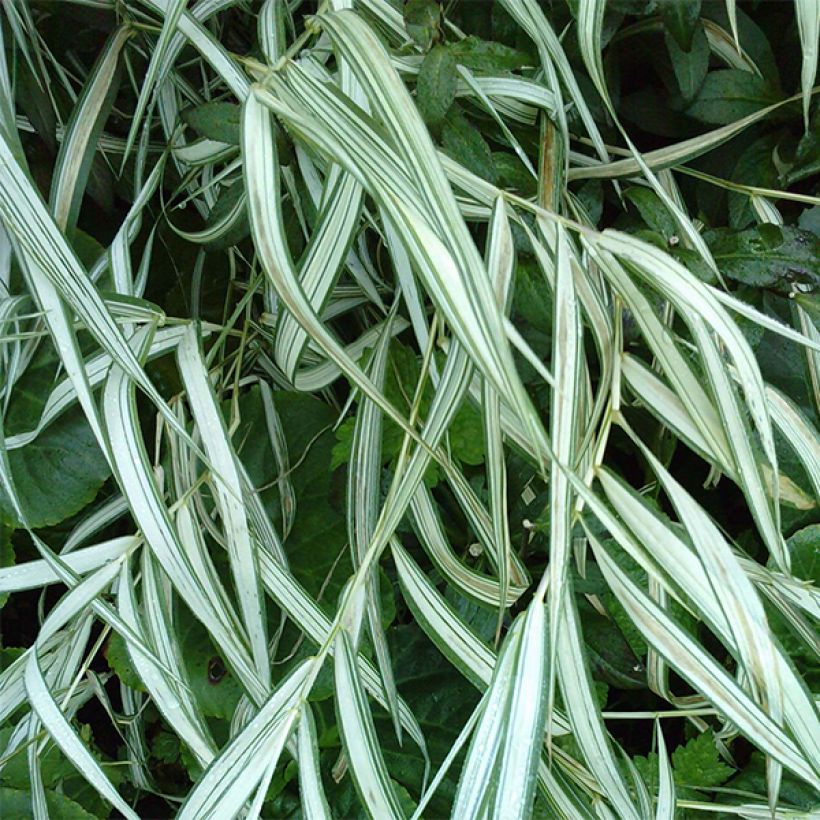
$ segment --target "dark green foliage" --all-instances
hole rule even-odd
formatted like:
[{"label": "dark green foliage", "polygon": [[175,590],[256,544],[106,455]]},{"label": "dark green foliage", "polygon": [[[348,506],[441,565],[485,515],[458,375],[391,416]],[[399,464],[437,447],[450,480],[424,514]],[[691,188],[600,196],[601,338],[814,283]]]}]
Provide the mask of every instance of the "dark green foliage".
[{"label": "dark green foliage", "polygon": [[407,30],[416,43],[424,49],[429,48],[437,35],[441,17],[441,11],[440,4],[434,0],[407,0],[404,7],[404,19]]},{"label": "dark green foliage", "polygon": [[[78,512],[91,502],[110,473],[107,462],[100,451],[95,438],[81,410],[75,407],[56,420],[33,441],[23,447],[10,451],[8,456],[17,494],[30,527],[42,527],[57,524]],[[16,518],[9,501],[0,493],[0,513],[9,518]],[[59,474],[59,482],[53,479]]]},{"label": "dark green foliage", "polygon": [[[702,26],[698,25],[694,29],[688,48],[681,47],[675,36],[667,33],[665,39],[680,94],[685,101],[692,100],[697,94],[706,76],[708,70],[710,54],[708,42]],[[688,4],[678,4],[684,7]]]},{"label": "dark green foliage", "polygon": [[419,111],[427,124],[431,126],[438,126],[445,117],[455,98],[458,77],[455,58],[446,46],[437,45],[428,52],[423,61],[419,73],[416,86],[416,100]]},{"label": "dark green foliage", "polygon": [[234,145],[239,144],[240,132],[241,110],[239,106],[231,103],[212,102],[203,104],[183,112],[183,118],[186,123],[191,126],[198,135],[205,138]]},{"label": "dark green foliage", "polygon": [[814,234],[791,227],[764,224],[741,232],[736,232],[729,229],[720,229],[707,234],[707,239],[718,267],[724,275],[736,281],[756,287],[772,287],[787,294],[793,285],[812,292],[820,286],[820,241]]},{"label": "dark green foliage", "polygon": [[739,119],[777,101],[778,96],[774,88],[764,79],[750,72],[733,69],[720,69],[707,74],[694,101],[684,109],[688,115],[704,123],[712,125],[724,125]]},{"label": "dark green foliage", "polygon": [[[720,272],[718,276],[641,173],[589,180],[598,158],[561,65],[554,88],[532,30],[509,13],[510,3],[391,0],[386,4],[353,3],[394,59],[394,66],[437,149],[479,179],[451,186],[466,216],[465,237],[483,254],[490,234],[490,210],[500,192],[508,208],[515,251],[509,319],[534,356],[548,369],[556,362],[554,272],[540,263],[529,237],[555,228],[552,216],[521,205],[521,198],[542,204],[557,179],[552,202],[582,260],[572,274],[601,312],[581,298],[579,338],[585,349],[579,415],[603,396],[602,415],[570,465],[603,500],[590,464],[605,441],[605,470],[631,488],[637,501],[689,541],[652,471],[618,424],[627,422],[714,521],[737,554],[774,578],[815,592],[820,583],[820,509],[800,453],[775,425],[774,438],[783,486],[778,513],[791,560],[791,578],[778,576],[739,487],[649,411],[656,410],[617,373],[619,411],[609,416],[613,366],[634,356],[667,385],[670,381],[624,298],[600,270],[584,233],[616,229],[662,250],[707,285],[794,329],[805,316],[820,332],[820,108],[814,95],[805,128],[800,102],[791,102],[692,159],[652,164],[658,179],[705,241]],[[84,155],[80,177],[85,196],[66,240],[87,272],[105,256],[153,162],[164,155],[163,178],[135,225],[129,260],[134,271],[147,260],[145,293],[166,327],[201,321],[208,373],[238,457],[283,545],[293,586],[332,618],[352,572],[347,500],[359,478],[349,475],[355,420],[364,398],[352,380],[338,375],[311,393],[294,389],[275,361],[278,321],[290,308],[264,276],[245,201],[242,107],[214,67],[187,44],[173,65],[180,102],[173,148],[153,104],[134,152],[122,158],[138,89],[161,29],[151,9],[30,0],[34,27],[51,54],[71,68],[63,83],[21,50],[5,14],[0,13],[21,142],[4,134],[50,208],[57,156],[77,95],[106,38],[122,23],[133,27],[127,70],[112,90],[103,146]],[[739,0],[736,11],[743,56],[734,53],[724,0],[608,0],[600,34],[604,69],[616,116],[643,155],[704,135],[785,99],[800,89],[800,52],[792,4]],[[119,634],[94,624],[82,685],[96,675],[94,696],[70,721],[116,788],[142,817],[172,817],[202,771],[194,755],[155,706]],[[648,675],[649,645],[602,573],[575,516],[567,572],[586,647],[584,663],[601,709],[641,714],[630,722],[604,716],[617,761],[622,749],[656,799],[659,762],[650,714],[672,710]],[[56,553],[83,519],[121,488],[76,402],[26,445],[6,451],[11,474],[28,523]],[[423,731],[434,773],[479,701],[480,691],[438,651],[404,598],[388,543],[377,564],[380,612],[396,686]],[[467,629],[494,650],[550,568],[550,463],[533,457],[504,426],[507,514],[512,548],[530,575],[531,587],[502,615],[445,581],[406,514],[395,533]],[[365,185],[359,225],[341,247],[353,251],[333,273],[337,292],[316,309],[329,333],[345,347],[384,318],[394,299],[397,317],[414,321],[383,226],[382,201]],[[257,1],[221,7],[196,30],[215,41],[250,83],[282,82],[292,61],[334,88],[347,60],[358,85],[355,55],[334,53],[321,29],[324,4],[285,4],[283,63],[267,66]],[[724,718],[707,713],[702,724],[665,716],[662,722],[679,799],[714,803],[767,802],[766,761],[741,737],[715,738]],[[0,319],[0,377],[5,376],[13,343],[32,357],[2,410],[5,438],[33,430],[55,385],[67,377],[23,270],[0,253],[0,308],[19,296],[25,321]],[[139,425],[170,520],[194,496],[200,532],[229,600],[237,604],[211,466],[179,440],[167,448],[167,424],[138,390]],[[324,183],[360,157],[332,158],[275,111],[270,116],[282,173],[277,215],[284,227],[283,251],[298,269],[316,249],[315,229],[329,206]],[[245,691],[195,613],[166,585],[181,673],[216,745],[222,750],[239,727],[231,724]],[[804,424],[817,424],[817,397],[806,349],[730,310],[759,366],[763,381],[780,392]],[[305,699],[316,721],[322,778],[333,817],[366,817],[340,740],[332,657],[328,657]],[[631,156],[615,117],[606,109],[580,54],[578,0],[536,0],[523,6],[545,12],[613,162]],[[693,616],[691,602],[666,594],[584,507],[581,515],[623,572],[733,676],[740,662],[710,624]],[[820,685],[815,619],[780,590],[759,585],[768,627],[815,698]],[[429,373],[415,405],[424,353],[411,326],[390,340],[383,396],[420,431],[429,416],[437,380]],[[441,445],[474,493],[482,522],[491,508],[482,409],[475,393],[462,399]],[[49,815],[68,820],[106,818],[112,809],[50,741],[39,754]],[[444,470],[432,461],[423,477],[456,558],[477,573],[498,577]],[[5,620],[0,673],[22,656],[67,588],[53,583],[44,590],[0,595]],[[391,715],[368,700],[392,787],[410,817],[425,779],[425,758],[406,732],[398,742]],[[2,758],[23,711],[19,707],[0,728],[0,819],[33,816],[26,744]],[[678,347],[709,396],[715,391],[695,346],[690,317],[626,264],[668,342]],[[266,600],[273,686],[320,649],[273,597]],[[303,818],[298,765],[286,752],[270,781],[261,817]],[[0,487],[0,568],[40,558]],[[146,372],[188,431],[195,427],[172,353],[147,364]],[[437,323],[431,354],[440,375],[448,348],[458,340],[415,263],[410,265],[427,323]],[[511,354],[538,419],[551,431],[553,389],[517,348]],[[385,417],[382,428],[379,503],[384,501],[407,442],[404,430]],[[123,688],[133,689],[150,782],[146,790],[134,778]],[[365,126],[396,155],[414,149],[391,129],[389,114],[361,95]],[[539,86],[563,106],[572,138],[553,169],[543,140],[560,132],[559,112],[526,96]],[[819,795],[784,769],[779,806],[816,812]],[[465,754],[459,753],[423,816],[448,817]],[[270,386],[290,466],[281,473],[258,380]],[[127,510],[82,539],[83,546],[134,532],[136,516]],[[516,83],[521,99],[488,91],[490,104],[471,93],[470,77]],[[185,165],[177,152],[224,142],[212,167]],[[556,739],[555,773],[572,757],[591,768],[575,738]],[[100,352],[85,327],[77,325],[78,347],[85,358]],[[110,266],[95,281],[103,295],[118,289]],[[669,689],[682,697],[693,693],[670,665]],[[455,242],[441,219],[430,227],[450,253]],[[611,347],[600,351],[595,332],[600,319],[609,324]],[[324,358],[314,340],[300,364],[308,370]],[[365,626],[358,646],[375,665],[375,644]],[[137,555],[129,560],[138,603],[144,603]],[[765,221],[753,205],[776,207],[778,224]],[[542,793],[532,816],[556,816]],[[283,500],[294,503],[292,526],[284,533]],[[748,424],[754,456],[764,459],[759,434]],[[367,369],[372,340],[355,354]],[[116,606],[116,582],[99,599]],[[564,711],[568,694],[557,685],[556,706]],[[517,145],[527,154],[539,178],[522,163]],[[174,473],[189,458],[191,476]],[[716,353],[730,359],[724,339]]]},{"label": "dark green foliage", "polygon": [[693,40],[699,27],[698,23],[700,15],[701,4],[700,0],[689,0],[689,2],[680,2],[676,0],[659,0],[658,9],[666,29],[672,36],[680,49],[685,52],[689,52],[692,48]]},{"label": "dark green foliage", "polygon": [[476,175],[492,183],[497,180],[497,173],[489,145],[481,133],[464,115],[458,106],[453,106],[448,113],[442,129],[442,145],[445,153],[457,160]]},{"label": "dark green foliage", "polygon": [[515,70],[533,63],[526,53],[497,42],[487,41],[474,36],[468,36],[462,40],[448,44],[447,49],[458,64],[464,66],[473,71],[491,73],[496,74]]}]

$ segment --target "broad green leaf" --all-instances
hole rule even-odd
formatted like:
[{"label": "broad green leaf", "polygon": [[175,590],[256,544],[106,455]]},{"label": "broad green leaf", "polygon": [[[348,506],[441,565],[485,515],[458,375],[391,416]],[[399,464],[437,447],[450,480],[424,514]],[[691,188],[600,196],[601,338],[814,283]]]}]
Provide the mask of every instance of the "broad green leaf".
[{"label": "broad green leaf", "polygon": [[698,18],[700,14],[701,0],[691,0],[687,2],[679,2],[679,0],[659,0],[658,7],[665,28],[672,36],[681,50],[687,53],[691,50],[693,39],[696,35]]},{"label": "broad green leaf", "polygon": [[775,287],[785,293],[790,292],[792,285],[811,291],[820,288],[820,240],[812,233],[788,226],[762,224],[739,233],[726,228],[710,232],[706,236],[716,262],[724,275],[741,283],[758,287]]},{"label": "broad green leaf", "polygon": [[408,35],[423,49],[428,49],[437,35],[440,23],[441,11],[440,4],[434,0],[406,0],[403,12],[404,22]]},{"label": "broad green leaf", "polygon": [[528,65],[533,61],[526,53],[497,42],[484,40],[474,36],[468,36],[462,39],[447,45],[447,49],[457,63],[475,71],[498,74],[504,72],[513,71]]},{"label": "broad green leaf", "polygon": [[444,46],[438,44],[428,52],[420,67],[416,85],[416,102],[422,117],[429,126],[440,125],[455,99],[458,76],[456,69],[456,61],[450,50]]},{"label": "broad green leaf", "polygon": [[[26,446],[13,450],[7,455],[22,506],[31,526],[40,527],[56,524],[77,513],[94,498],[104,482],[110,476],[110,469],[82,412],[77,408],[64,414]],[[13,517],[12,509],[0,490],[0,513]],[[54,476],[59,475],[61,480],[54,482]]]},{"label": "broad green leaf", "polygon": [[698,120],[709,124],[726,125],[753,114],[777,101],[777,94],[763,78],[749,72],[732,69],[721,69],[707,74],[694,101],[685,110],[688,115]]},{"label": "broad green leaf", "polygon": [[[281,423],[291,464],[289,476],[295,503],[290,531],[284,543],[291,572],[310,594],[316,596],[323,590],[322,605],[327,611],[332,612],[345,579],[351,570],[349,551],[346,547],[345,516],[341,501],[343,474],[332,475],[331,463],[333,436],[332,427],[336,417],[331,408],[312,396],[288,392],[272,392],[272,399]],[[252,388],[239,402],[241,418],[234,432],[235,446],[253,484],[259,491],[259,498],[277,529],[283,519],[277,485],[279,473],[269,439],[260,442],[259,436],[265,424],[262,394],[258,388]]]},{"label": "broad green leaf", "polygon": [[254,717],[214,760],[187,798],[179,813],[179,818],[210,818],[236,814],[250,797],[269,767],[275,766],[288,738],[295,726],[301,705],[311,678],[311,663],[306,661],[291,672]]},{"label": "broad green leaf", "polygon": [[[396,686],[407,698],[425,736],[431,763],[435,766],[446,758],[460,734],[460,728],[468,721],[479,698],[478,691],[465,689],[463,676],[452,666],[442,665],[440,652],[416,623],[390,629],[388,636],[396,670]],[[399,745],[392,730],[390,717],[384,710],[374,710],[374,721],[391,778],[414,795],[419,795],[424,784],[431,784],[422,754],[406,741]],[[446,816],[452,804],[458,781],[458,769],[450,768],[443,776],[423,815]]]},{"label": "broad green leaf", "polygon": [[442,128],[442,145],[445,153],[462,164],[476,175],[492,183],[496,181],[497,175],[489,145],[475,126],[470,123],[459,108],[452,108],[447,115]]},{"label": "broad green leaf", "polygon": [[212,102],[200,105],[182,112],[182,118],[189,125],[202,137],[219,142],[238,146],[240,138],[241,108],[233,103]]},{"label": "broad green leaf", "polygon": [[599,613],[588,604],[584,605],[579,601],[579,617],[585,644],[589,653],[590,669],[596,678],[601,679],[618,689],[639,689],[646,687],[645,674],[641,674],[643,666],[631,648],[615,621]]},{"label": "broad green leaf", "polygon": [[[64,820],[96,820],[96,816],[87,811],[83,807],[60,792],[53,790],[47,790],[45,794],[47,809],[52,817],[58,817]],[[0,786],[0,815],[7,817],[16,817],[20,818],[32,816],[32,799],[29,791]]]},{"label": "broad green leaf", "polygon": [[231,720],[242,692],[241,687],[212,643],[206,631],[199,622],[184,611],[178,611],[172,625],[178,637],[179,646],[192,694],[196,700],[196,706],[204,716]]},{"label": "broad green leaf", "polygon": [[664,236],[667,240],[676,234],[676,223],[664,206],[662,202],[655,192],[645,187],[631,187],[624,191],[624,196],[636,207],[641,217],[648,227]]},{"label": "broad green leaf", "polygon": [[820,587],[820,525],[815,524],[802,529],[792,535],[787,542],[792,558],[792,571],[795,577],[811,583],[816,587]]},{"label": "broad green leaf", "polygon": [[[678,35],[673,32],[666,34],[665,40],[678,87],[684,100],[688,101],[693,99],[697,94],[706,76],[708,70],[710,53],[707,39],[702,26],[696,25],[692,31],[688,49],[680,45]],[[692,7],[687,3],[676,3],[678,7],[685,9]]]}]

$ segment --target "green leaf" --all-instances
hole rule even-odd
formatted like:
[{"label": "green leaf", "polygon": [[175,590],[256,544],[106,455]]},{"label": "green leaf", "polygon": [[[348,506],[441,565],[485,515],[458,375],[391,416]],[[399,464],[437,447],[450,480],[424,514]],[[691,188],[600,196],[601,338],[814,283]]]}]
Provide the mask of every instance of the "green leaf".
[{"label": "green leaf", "polygon": [[583,599],[578,598],[579,612],[585,645],[589,653],[589,661],[591,670],[596,677],[619,689],[641,689],[646,687],[645,670],[614,620],[602,615]]},{"label": "green leaf", "polygon": [[[80,820],[93,817],[107,817],[110,812],[109,806],[100,796],[79,774],[70,761],[54,743],[48,743],[40,755],[41,774],[51,815],[55,818],[76,818]],[[0,790],[24,792],[30,801],[30,775],[25,746],[7,759],[0,773]],[[99,751],[94,749],[95,757],[100,761],[115,784],[122,782],[123,769],[110,761],[104,761]],[[0,748],[6,749],[13,732],[12,728],[0,729]],[[4,813],[5,802],[0,793],[0,817],[32,817],[30,811],[23,814]],[[81,734],[89,742],[94,742],[89,725],[81,724]]]},{"label": "green leaf", "polygon": [[495,150],[492,154],[492,159],[498,173],[499,186],[506,190],[510,190],[526,197],[534,196],[537,188],[537,180],[527,170],[516,155]]},{"label": "green leaf", "polygon": [[[321,595],[320,605],[331,614],[344,582],[351,570],[342,503],[343,475],[333,473],[334,424],[337,416],[330,407],[312,396],[294,393],[273,392],[274,403],[280,418],[291,464],[290,479],[296,499],[296,512],[292,528],[284,544],[293,574],[313,597]],[[252,388],[240,401],[241,420],[234,435],[234,442],[274,526],[279,527],[281,522],[281,507],[278,496],[276,462],[268,437],[262,401],[258,388]]]},{"label": "green leaf", "polygon": [[[738,158],[731,175],[732,180],[741,184],[772,188],[778,186],[778,173],[774,161],[778,141],[775,135],[769,134],[755,141],[744,150]],[[730,228],[743,229],[756,221],[749,197],[745,192],[730,191],[728,195]]]},{"label": "green leaf", "polygon": [[624,192],[624,196],[637,208],[643,220],[650,229],[659,233],[667,240],[672,236],[677,234],[677,226],[674,218],[656,193],[648,187],[631,187]]},{"label": "green leaf", "polygon": [[482,423],[480,413],[470,403],[464,403],[456,413],[451,423],[448,434],[448,440],[452,455],[460,462],[471,465],[478,465],[483,463],[485,458],[485,448],[482,433]]},{"label": "green leaf", "polygon": [[820,284],[820,239],[813,234],[793,227],[765,223],[741,232],[723,229],[708,232],[705,236],[716,263],[723,274],[733,280],[758,287],[776,286],[785,292],[790,292],[792,283],[806,286],[811,290],[817,289]]},{"label": "green leaf", "polygon": [[685,110],[686,114],[704,123],[720,125],[726,125],[756,112],[778,100],[778,95],[766,80],[750,72],[733,69],[722,69],[708,73],[696,98]]},{"label": "green leaf", "polygon": [[[744,10],[741,6],[735,5],[738,37],[743,49],[763,76],[768,78],[773,85],[779,85],[779,79],[777,63],[772,46],[769,40],[771,33],[763,30]],[[703,17],[712,19],[722,27],[727,32],[731,32],[731,22],[727,13],[728,3],[724,2],[705,4],[702,8]],[[736,51],[735,43],[727,43],[727,47]]]},{"label": "green leaf", "polygon": [[449,49],[441,45],[437,45],[428,52],[423,61],[419,71],[416,88],[416,100],[419,111],[427,124],[433,126],[442,122],[455,98],[457,83],[457,72],[456,63]]},{"label": "green leaf", "polygon": [[114,632],[109,637],[105,650],[105,657],[109,667],[125,685],[138,691],[145,691],[145,687],[139,675],[132,664],[124,639],[118,633]]},{"label": "green leaf", "polygon": [[212,140],[238,146],[240,139],[241,108],[235,104],[222,102],[209,102],[187,110],[182,113],[182,119],[201,136]]},{"label": "green leaf", "polygon": [[45,143],[51,154],[56,154],[57,147],[56,136],[57,119],[54,107],[46,89],[41,84],[32,72],[28,61],[22,58],[22,54],[18,51],[16,65],[16,102],[29,119],[36,132]]},{"label": "green leaf", "polygon": [[711,732],[704,732],[673,751],[671,756],[676,784],[683,786],[695,786],[705,788],[718,786],[725,782],[732,774],[734,770],[720,759]]},{"label": "green leaf", "polygon": [[[734,802],[736,791],[760,795],[762,801],[767,797],[768,781],[765,758],[758,752],[753,752],[749,762],[742,771],[725,783],[726,793],[716,795],[716,803],[720,804]],[[784,771],[779,793],[778,807],[790,805],[802,811],[810,813],[820,807],[820,792],[792,775],[788,771]]]},{"label": "green leaf", "polygon": [[[391,345],[384,389],[385,396],[393,405],[409,414],[415,389],[421,374],[421,357],[411,348],[393,339]],[[484,459],[484,450],[482,424],[480,414],[471,403],[464,402],[456,412],[450,425],[447,439],[451,455],[459,462],[474,465],[482,463]],[[331,469],[348,462],[351,453],[354,419],[348,419],[339,426],[335,433],[336,441],[332,450]],[[382,459],[386,464],[397,458],[402,444],[403,432],[388,418],[384,424]],[[431,386],[428,380],[420,401],[419,412],[421,418],[427,418],[433,395]],[[439,473],[435,465],[431,463],[425,478],[431,486],[438,481]],[[437,359],[438,363],[443,365],[443,359]]]},{"label": "green leaf", "polygon": [[180,760],[181,750],[181,744],[178,736],[168,731],[160,730],[152,739],[150,748],[152,756],[163,763],[170,764],[176,763]]},{"label": "green leaf", "polygon": [[657,8],[667,32],[671,34],[680,49],[686,52],[690,50],[700,14],[701,0],[662,0],[658,0]]},{"label": "green leaf", "polygon": [[[110,469],[80,408],[75,407],[58,418],[33,441],[27,445],[9,452],[8,459],[18,495],[31,527],[52,526],[77,513],[91,501],[110,474]],[[13,518],[12,508],[0,491],[0,514]]]},{"label": "green leaf", "polygon": [[437,34],[441,16],[441,9],[439,3],[434,0],[407,0],[404,9],[404,20],[407,31],[416,43],[424,49],[429,48]]},{"label": "green leaf", "polygon": [[247,213],[244,205],[240,206],[240,202],[244,199],[244,186],[240,180],[221,190],[217,199],[209,214],[202,232],[208,232],[221,228],[218,236],[206,242],[205,247],[209,250],[223,250],[238,244],[250,234],[250,228]]},{"label": "green leaf", "polygon": [[784,174],[783,185],[787,187],[804,179],[820,173],[820,114],[815,114],[809,130],[802,136],[797,146],[793,160]]},{"label": "green leaf", "polygon": [[[88,812],[80,805],[59,792],[46,790],[45,794],[49,815],[60,820],[98,820],[97,816]],[[0,786],[0,816],[10,818],[25,818],[34,816],[31,796],[30,792]]]},{"label": "green leaf", "polygon": [[[679,45],[676,37],[666,33],[665,38],[666,46],[671,60],[674,73],[681,95],[685,101],[692,100],[698,92],[707,74],[710,56],[710,48],[702,25],[697,25],[694,29],[689,48],[684,48]],[[681,3],[682,7],[687,3]]]},{"label": "green leaf", "polygon": [[355,418],[352,417],[345,420],[335,431],[336,442],[332,447],[331,470],[335,470],[340,466],[347,463],[350,458],[355,425]]},{"label": "green leaf", "polygon": [[475,174],[491,183],[495,183],[497,174],[489,146],[479,130],[469,122],[457,106],[453,106],[448,113],[442,129],[442,145],[446,154],[460,163]]},{"label": "green leaf", "polygon": [[[394,661],[397,690],[404,695],[417,718],[424,733],[433,767],[439,765],[455,742],[460,727],[465,723],[478,700],[478,695],[471,687],[467,687],[463,678],[454,667],[444,661],[440,654],[415,623],[395,627],[388,632],[391,657]],[[383,754],[392,777],[413,794],[417,794],[421,788],[424,775],[424,760],[416,747],[409,743],[398,744],[391,729],[393,723],[386,711],[379,710],[374,713],[374,720],[382,742]],[[457,770],[450,770],[428,806],[425,816],[446,817],[457,787]],[[494,627],[495,615],[490,613],[491,627]]]},{"label": "green leaf", "polygon": [[[53,744],[48,744],[40,756],[43,782],[45,788],[50,789],[58,787],[65,778],[76,772],[59,748]],[[30,790],[30,775],[25,751],[21,750],[17,753],[9,756],[0,773],[0,786],[26,791]],[[0,730],[0,748],[6,749],[13,734],[13,728],[9,727]],[[8,816],[0,812],[0,816]]]},{"label": "green leaf", "polygon": [[200,621],[189,615],[186,609],[180,608],[176,618],[177,634],[191,689],[202,712],[206,716],[230,720],[242,693],[242,689],[211,642],[209,634]]},{"label": "green leaf", "polygon": [[792,566],[792,572],[796,577],[812,583],[820,589],[820,524],[813,524],[800,530],[790,537],[787,542],[791,556]]},{"label": "green leaf", "polygon": [[496,74],[515,70],[532,63],[532,59],[524,52],[497,42],[484,40],[472,35],[446,46],[447,50],[454,57],[455,62],[468,68],[473,71]]},{"label": "green leaf", "polygon": [[[14,527],[4,521],[0,517],[0,568],[14,566],[15,562],[15,554],[14,547],[12,543],[12,536],[14,532]],[[0,596],[0,608],[1,610],[9,598],[8,593],[2,593]]]}]

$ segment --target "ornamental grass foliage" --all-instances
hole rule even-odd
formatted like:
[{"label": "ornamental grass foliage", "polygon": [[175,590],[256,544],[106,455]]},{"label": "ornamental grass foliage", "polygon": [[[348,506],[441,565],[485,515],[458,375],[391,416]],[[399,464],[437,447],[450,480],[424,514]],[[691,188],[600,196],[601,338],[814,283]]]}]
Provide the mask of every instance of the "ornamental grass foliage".
[{"label": "ornamental grass foliage", "polygon": [[0,7],[0,534],[0,815],[4,818],[582,818],[809,817],[820,811],[819,621],[820,617],[820,113],[817,91],[819,0],[191,0],[7,0]]}]

